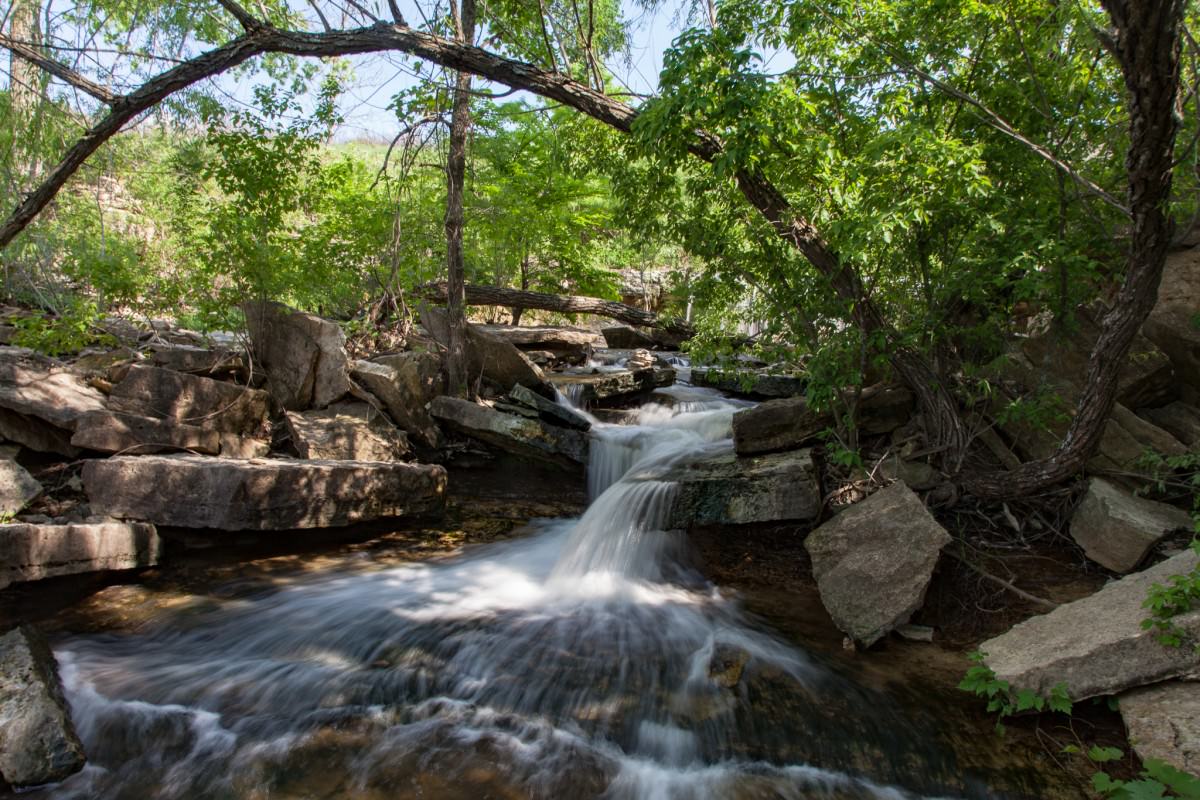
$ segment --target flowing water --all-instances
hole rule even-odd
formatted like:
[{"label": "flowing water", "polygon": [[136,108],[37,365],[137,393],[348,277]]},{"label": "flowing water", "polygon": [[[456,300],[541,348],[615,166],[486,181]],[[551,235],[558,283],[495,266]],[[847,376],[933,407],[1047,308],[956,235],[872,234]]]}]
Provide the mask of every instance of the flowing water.
[{"label": "flowing water", "polygon": [[32,794],[58,798],[520,798],[891,798],[990,795],[958,774],[952,756],[926,744],[934,738],[880,694],[858,687],[767,632],[740,612],[736,603],[687,567],[685,542],[662,529],[676,487],[660,479],[668,466],[729,445],[730,420],[738,404],[707,390],[676,386],[664,393],[669,402],[640,409],[636,426],[595,425],[589,480],[593,501],[581,519],[539,521],[519,540],[481,545],[456,558],[367,571],[348,567],[307,574],[287,585],[184,612],[163,612],[151,625],[131,633],[78,636],[58,642],[56,651],[72,713],[90,758],[83,773]]}]

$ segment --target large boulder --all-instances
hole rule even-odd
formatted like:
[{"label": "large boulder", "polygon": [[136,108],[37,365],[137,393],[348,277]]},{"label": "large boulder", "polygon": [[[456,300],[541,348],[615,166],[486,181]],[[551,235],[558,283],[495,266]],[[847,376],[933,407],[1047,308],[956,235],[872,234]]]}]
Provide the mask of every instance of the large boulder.
[{"label": "large boulder", "polygon": [[356,361],[353,366],[352,377],[381,401],[393,420],[415,440],[427,447],[434,448],[440,444],[439,430],[428,409],[430,403],[444,392],[441,357],[429,352],[407,352],[377,358],[372,361]]},{"label": "large boulder", "polygon": [[1185,400],[1195,405],[1200,405],[1200,327],[1197,316],[1200,305],[1200,247],[1172,253],[1167,256],[1159,288],[1157,302],[1143,326],[1143,333],[1167,355],[1173,364]]},{"label": "large boulder", "polygon": [[31,786],[59,781],[83,768],[85,761],[83,748],[71,722],[53,654],[36,629],[21,625],[0,637],[0,776],[14,787]]},{"label": "large boulder", "polygon": [[313,410],[305,412],[285,412],[294,447],[302,458],[362,461],[397,461],[409,451],[408,443],[404,433],[398,430],[380,411],[365,403],[339,403],[322,410]]},{"label": "large boulder", "polygon": [[1164,762],[1187,774],[1200,775],[1200,683],[1188,681],[1169,681],[1124,692],[1118,697],[1120,713],[1125,723],[1130,743],[1143,761],[1154,759]]},{"label": "large boulder", "polygon": [[22,348],[2,346],[0,350],[0,407],[16,414],[41,420],[55,427],[69,431],[74,430],[78,419],[88,412],[105,408],[104,396],[86,383],[82,377],[60,362],[40,356],[32,351]]},{"label": "large boulder", "polygon": [[1155,632],[1143,629],[1141,622],[1149,615],[1143,604],[1152,585],[1169,583],[1170,576],[1188,573],[1197,566],[1198,556],[1189,550],[1154,566],[1111,583],[1094,594],[1018,624],[1009,631],[982,644],[986,664],[1015,690],[1028,689],[1046,697],[1059,682],[1064,684],[1072,700],[1117,693],[1129,688],[1196,673],[1200,668],[1200,656],[1192,646],[1200,640],[1200,607],[1175,617],[1173,621],[1189,640],[1180,647],[1168,647],[1159,642]]},{"label": "large boulder", "polygon": [[822,601],[837,627],[862,646],[869,646],[905,622],[921,607],[940,552],[952,539],[929,513],[921,499],[902,482],[897,482],[845,510],[813,531],[805,541]]},{"label": "large boulder", "polygon": [[137,569],[158,564],[161,552],[160,541],[154,526],[149,523],[102,522],[58,525],[18,523],[0,526],[0,589],[11,583],[31,581],[66,575],[90,572]]},{"label": "large boulder", "polygon": [[651,349],[656,346],[656,342],[651,336],[639,329],[623,325],[616,325],[603,328],[601,333],[608,348],[621,349],[635,349],[642,348]]},{"label": "large boulder", "polygon": [[300,410],[325,407],[350,392],[349,363],[345,348],[345,335],[337,324],[314,315],[295,311],[280,303],[261,301],[243,303],[252,351],[257,363],[266,373],[268,390],[279,406],[287,410]]},{"label": "large boulder", "polygon": [[35,479],[19,464],[11,458],[0,457],[0,514],[11,515],[18,513],[31,501],[42,492],[42,485]]},{"label": "large boulder", "polygon": [[215,429],[181,423],[168,419],[159,419],[112,411],[93,411],[82,417],[71,439],[71,444],[84,449],[108,453],[148,454],[167,451],[184,450],[205,454],[215,454],[221,451],[220,433]]},{"label": "large boulder", "polygon": [[109,397],[109,405],[112,410],[140,416],[170,420],[180,424],[203,427],[218,431],[250,436],[262,433],[267,423],[269,397],[264,391],[203,377],[150,366],[136,365],[130,369],[125,378],[113,387]]},{"label": "large boulder", "polygon": [[[553,396],[553,391],[541,369],[512,344],[508,341],[480,330],[478,326],[467,323],[465,330],[465,357],[468,380],[472,382],[481,378],[503,392],[508,392],[516,385],[521,385],[549,398]],[[427,308],[422,308],[421,317],[422,323],[433,338],[444,347],[449,348],[449,322],[444,310]]]},{"label": "large boulder", "polygon": [[820,514],[821,500],[814,467],[808,449],[771,455],[740,458],[728,452],[694,461],[674,468],[658,479],[679,484],[669,519],[668,528],[687,528],[693,525],[727,525],[815,519]]},{"label": "large boulder", "polygon": [[[733,414],[733,433],[736,452],[741,455],[763,453],[796,448],[816,442],[823,431],[834,426],[834,418],[831,412],[812,410],[804,397],[791,397],[768,401]],[[864,389],[859,400],[859,430],[868,435],[886,433],[900,427],[910,419],[913,406],[913,395],[906,389],[896,386],[877,385]]]},{"label": "large boulder", "polygon": [[629,369],[598,371],[568,371],[552,375],[550,379],[556,389],[578,406],[585,407],[598,402],[621,403],[640,398],[660,388],[674,384],[676,374],[674,368],[657,366]]},{"label": "large boulder", "polygon": [[1192,527],[1190,516],[1179,508],[1137,497],[1101,478],[1091,478],[1085,496],[1070,518],[1069,528],[1072,538],[1083,548],[1090,559],[1115,572],[1128,572],[1139,564],[1154,545],[1175,530]]},{"label": "large boulder", "polygon": [[86,462],[83,472],[84,487],[94,512],[124,519],[145,520],[163,526],[233,530],[279,530],[342,526],[383,518],[400,517],[442,509],[447,475],[441,466],[400,463],[267,459],[239,460],[189,455],[114,457]]},{"label": "large boulder", "polygon": [[451,428],[473,438],[519,456],[544,461],[577,470],[588,463],[589,444],[587,436],[582,431],[547,424],[538,419],[504,413],[488,406],[457,398],[440,397],[435,399],[431,409],[433,416]]}]

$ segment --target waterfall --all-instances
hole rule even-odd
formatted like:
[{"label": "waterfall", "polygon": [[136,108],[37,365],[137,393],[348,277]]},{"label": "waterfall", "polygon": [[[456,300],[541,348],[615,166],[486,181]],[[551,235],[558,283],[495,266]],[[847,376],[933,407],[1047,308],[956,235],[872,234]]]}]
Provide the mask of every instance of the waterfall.
[{"label": "waterfall", "polygon": [[923,743],[935,739],[882,696],[840,677],[750,621],[725,594],[674,558],[683,538],[667,531],[678,486],[664,479],[672,467],[730,446],[731,419],[740,404],[705,388],[672,387],[633,413],[634,425],[593,424],[589,484],[594,500],[580,519],[534,521],[521,537],[472,547],[456,557],[395,564],[360,549],[254,583],[245,576],[191,598],[169,590],[153,620],[128,633],[67,636],[55,642],[66,694],[90,760],[87,769],[62,783],[33,790],[26,797],[66,799],[155,797],[159,800],[251,800],[262,797],[389,798],[398,796],[717,800],[758,797],[915,798],[892,783],[940,793],[948,783],[962,784],[957,768]]}]

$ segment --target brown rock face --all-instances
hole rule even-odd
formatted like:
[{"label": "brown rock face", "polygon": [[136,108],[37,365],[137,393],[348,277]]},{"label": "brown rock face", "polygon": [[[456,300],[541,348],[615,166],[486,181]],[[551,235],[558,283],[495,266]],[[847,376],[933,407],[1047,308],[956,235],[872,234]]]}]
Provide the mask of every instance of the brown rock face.
[{"label": "brown rock face", "polygon": [[154,526],[146,523],[111,522],[59,525],[47,525],[20,523],[0,526],[0,589],[11,583],[37,580],[64,575],[101,571],[135,569],[156,565],[159,561],[161,546]]},{"label": "brown rock face", "polygon": [[356,361],[353,366],[353,377],[383,403],[384,407],[395,422],[415,440],[427,447],[437,447],[440,442],[440,433],[428,409],[433,399],[445,392],[441,358],[431,353],[406,352],[377,358],[373,361]]},{"label": "brown rock face", "polygon": [[[541,370],[513,344],[481,330],[476,326],[468,324],[466,330],[466,349],[467,373],[472,381],[481,377],[504,393],[519,384],[548,397],[553,397],[553,392]],[[449,345],[449,326],[444,311],[426,308],[422,312],[422,323],[436,341],[444,347]]]},{"label": "brown rock face", "polygon": [[269,399],[265,392],[216,380],[159,368],[139,365],[130,369],[126,377],[112,389],[108,403],[112,410],[140,416],[162,419],[223,432],[251,435],[260,432],[266,423]]},{"label": "brown rock face", "polygon": [[314,315],[296,312],[279,303],[255,301],[243,304],[254,356],[266,372],[269,392],[279,405],[288,411],[324,407],[350,392],[349,364],[345,349],[345,336],[337,325]]},{"label": "brown rock face", "polygon": [[147,454],[167,451],[186,450],[204,454],[217,454],[220,450],[220,435],[217,430],[175,422],[169,419],[158,419],[110,411],[93,411],[82,417],[71,440],[72,445],[85,449],[109,453],[128,452],[132,454]]},{"label": "brown rock face", "polygon": [[384,462],[397,461],[408,452],[408,443],[404,433],[398,430],[377,410],[365,403],[343,403],[333,405],[326,409],[303,412],[287,412],[286,417],[295,447],[302,458]]},{"label": "brown rock face", "polygon": [[[736,452],[741,455],[763,453],[795,448],[815,442],[819,434],[835,424],[831,413],[813,411],[803,397],[790,397],[768,401],[736,413],[733,418],[733,432]],[[905,388],[887,386],[873,386],[864,390],[859,405],[859,429],[868,434],[886,433],[900,427],[908,421],[912,413],[913,397]]]},{"label": "brown rock face", "polygon": [[1176,375],[1183,389],[1184,399],[1196,406],[1200,403],[1200,290],[1200,249],[1193,248],[1168,255],[1159,289],[1157,303],[1143,327],[1143,333],[1169,356],[1174,366]]},{"label": "brown rock face", "polygon": [[86,412],[105,409],[104,396],[85,382],[83,378],[60,362],[40,356],[28,349],[3,346],[0,350],[0,407],[20,415],[37,418],[63,430],[74,430],[77,420]]},{"label": "brown rock face", "polygon": [[540,420],[501,412],[495,409],[457,398],[439,397],[434,402],[431,409],[434,416],[451,427],[471,437],[516,455],[561,465],[573,469],[578,469],[587,464],[589,449],[588,437],[580,431],[547,424]]},{"label": "brown rock face", "polygon": [[0,777],[15,787],[38,785],[61,780],[83,768],[85,760],[82,746],[71,723],[53,654],[41,636],[33,628],[22,626],[0,637]]},{"label": "brown rock face", "polygon": [[813,560],[813,569],[823,603],[838,627],[861,645],[869,646],[900,625],[904,624],[922,604],[941,550],[951,539],[944,529],[933,519],[918,496],[901,482],[897,482],[843,511],[811,533],[804,544]]},{"label": "brown rock face", "polygon": [[239,460],[188,455],[121,457],[87,462],[83,472],[84,487],[94,512],[123,519],[144,520],[163,526],[233,530],[279,530],[341,526],[383,518],[400,517],[442,509],[447,475],[442,466],[395,463],[269,459]]}]

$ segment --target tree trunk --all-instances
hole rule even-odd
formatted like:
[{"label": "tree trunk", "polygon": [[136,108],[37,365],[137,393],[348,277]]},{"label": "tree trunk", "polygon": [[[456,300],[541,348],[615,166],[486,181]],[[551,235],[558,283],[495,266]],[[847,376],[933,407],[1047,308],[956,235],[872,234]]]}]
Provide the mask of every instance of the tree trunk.
[{"label": "tree trunk", "polygon": [[1049,459],[1028,464],[1013,472],[966,476],[963,487],[978,497],[1001,498],[1028,494],[1077,474],[1096,450],[1115,402],[1119,374],[1135,336],[1155,304],[1173,226],[1168,211],[1172,179],[1173,152],[1179,122],[1174,110],[1179,90],[1182,0],[1103,0],[1117,33],[1113,49],[1121,67],[1129,97],[1130,141],[1126,161],[1128,173],[1128,200],[1133,222],[1123,283],[1111,310],[1104,316],[1099,337],[1091,354],[1086,381],[1073,421],[1059,450]]},{"label": "tree trunk", "polygon": [[[471,121],[470,106],[471,73],[460,70],[457,74],[454,94],[447,168],[447,202],[445,220],[445,229],[447,240],[447,304],[449,335],[446,369],[449,394],[455,396],[469,395],[466,370],[465,268],[463,250],[464,213],[463,209],[467,138]],[[461,43],[468,45],[473,44],[475,21],[475,0],[461,0],[458,6],[451,0],[451,9],[454,20],[456,39]]]},{"label": "tree trunk", "polygon": [[[43,82],[43,72],[37,66],[22,58],[15,52],[10,52],[10,97],[14,112],[28,118],[40,99]],[[41,43],[40,18],[41,9],[39,0],[15,0],[9,14],[10,18],[9,34],[12,39],[33,48],[39,48]]]},{"label": "tree trunk", "polygon": [[[687,337],[695,334],[692,326],[683,320],[661,318],[656,315],[622,303],[584,296],[560,295],[488,286],[470,285],[465,287],[466,302],[470,305],[505,306],[516,308],[543,310],[569,314],[576,313],[589,313],[614,319],[631,325],[658,328]],[[428,284],[419,290],[423,295],[436,302],[444,302],[447,290],[445,284]]]}]

